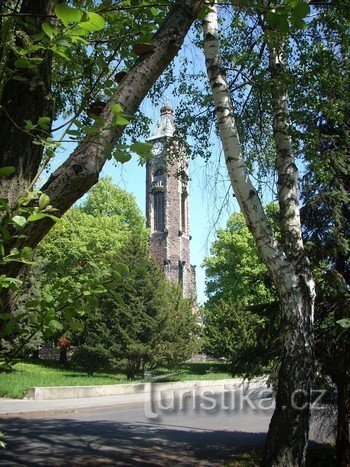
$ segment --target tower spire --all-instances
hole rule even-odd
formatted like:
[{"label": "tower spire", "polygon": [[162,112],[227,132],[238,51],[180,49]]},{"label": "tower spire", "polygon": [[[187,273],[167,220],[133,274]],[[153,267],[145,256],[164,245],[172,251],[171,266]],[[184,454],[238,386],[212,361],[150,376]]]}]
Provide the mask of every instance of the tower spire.
[{"label": "tower spire", "polygon": [[159,138],[166,137],[172,137],[175,131],[174,114],[174,110],[170,104],[171,103],[165,103],[160,110],[160,119],[152,136],[147,140],[151,141]]}]

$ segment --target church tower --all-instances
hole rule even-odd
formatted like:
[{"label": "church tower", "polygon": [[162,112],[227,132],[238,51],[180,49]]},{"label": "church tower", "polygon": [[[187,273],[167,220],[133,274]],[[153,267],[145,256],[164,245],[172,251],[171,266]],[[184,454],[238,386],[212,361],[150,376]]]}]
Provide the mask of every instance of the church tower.
[{"label": "church tower", "polygon": [[190,263],[190,245],[188,196],[189,192],[188,181],[188,157],[186,153],[186,142],[173,139],[175,129],[174,122],[174,111],[170,105],[164,105],[161,109],[160,121],[153,135],[148,141],[153,144],[152,152],[154,156],[153,160],[148,160],[146,166],[146,208],[147,226],[150,230],[150,255],[163,270],[167,278],[171,281],[182,285],[184,297],[195,297],[195,269]]}]

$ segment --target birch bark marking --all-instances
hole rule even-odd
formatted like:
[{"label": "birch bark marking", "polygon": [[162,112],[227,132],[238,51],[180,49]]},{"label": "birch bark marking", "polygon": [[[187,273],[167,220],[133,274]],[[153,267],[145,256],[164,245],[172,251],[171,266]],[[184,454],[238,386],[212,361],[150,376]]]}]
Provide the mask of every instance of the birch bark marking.
[{"label": "birch bark marking", "polygon": [[[283,223],[292,234],[290,242],[284,242],[284,246],[292,243],[299,248],[295,260],[291,261],[293,247],[284,248],[278,242],[268,224],[261,202],[247,173],[234,116],[234,108],[224,72],[221,67],[220,47],[218,33],[217,4],[204,19],[204,50],[208,75],[212,91],[220,133],[230,180],[238,202],[261,255],[270,273],[279,296],[284,335],[283,340],[284,345],[278,380],[278,388],[275,411],[270,424],[265,450],[263,465],[270,466],[299,466],[304,464],[308,436],[309,418],[309,405],[312,376],[312,365],[313,359],[311,335],[314,298],[314,283],[302,247],[297,196],[295,197],[296,182],[290,183],[291,179],[296,181],[295,168],[288,163],[280,162],[279,174],[281,182],[280,196],[282,196],[283,214]],[[281,138],[280,143],[287,144],[288,140]]]},{"label": "birch bark marking", "polygon": [[301,228],[298,189],[298,171],[296,166],[294,153],[290,131],[290,123],[288,113],[288,96],[286,86],[286,73],[283,55],[284,44],[282,43],[279,47],[269,43],[269,61],[272,83],[271,90],[272,88],[271,96],[273,112],[273,129],[276,152],[276,165],[278,176],[278,197],[280,209],[282,225],[282,236],[286,251],[288,256],[292,258],[299,254],[303,254],[303,243],[301,233]]},{"label": "birch bark marking", "polygon": [[242,155],[242,151],[234,115],[234,109],[224,72],[221,67],[216,6],[212,6],[212,12],[207,14],[204,23],[204,50],[208,75],[211,85],[219,129],[224,151],[226,164],[231,183],[241,209],[249,228],[253,234],[261,254],[271,273],[277,281],[281,276],[290,281],[292,286],[296,285],[296,278],[274,234],[270,227],[260,199],[250,179],[246,165]]}]

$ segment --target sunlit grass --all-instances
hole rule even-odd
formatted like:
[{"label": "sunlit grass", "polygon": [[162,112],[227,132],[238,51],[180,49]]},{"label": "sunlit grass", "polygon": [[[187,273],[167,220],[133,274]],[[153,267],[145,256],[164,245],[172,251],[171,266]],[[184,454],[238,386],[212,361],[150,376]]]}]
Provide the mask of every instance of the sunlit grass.
[{"label": "sunlit grass", "polygon": [[92,376],[87,375],[82,372],[68,369],[56,362],[19,362],[14,365],[13,371],[8,373],[0,373],[0,397],[23,398],[30,387],[74,386],[105,385],[127,382],[125,375],[121,374],[99,374],[97,373]]},{"label": "sunlit grass", "polygon": [[[99,373],[89,376],[86,373],[68,368],[58,362],[38,361],[32,361],[24,362],[22,361],[15,364],[12,372],[6,373],[0,373],[0,397],[23,398],[27,392],[31,387],[74,386],[104,385],[137,382],[137,381],[128,381],[125,375],[120,373],[113,374]],[[226,365],[222,364],[208,363],[189,363],[184,365],[181,369],[174,371],[166,369],[161,369],[154,372],[154,376],[161,376],[161,381],[217,380],[230,378]]]}]

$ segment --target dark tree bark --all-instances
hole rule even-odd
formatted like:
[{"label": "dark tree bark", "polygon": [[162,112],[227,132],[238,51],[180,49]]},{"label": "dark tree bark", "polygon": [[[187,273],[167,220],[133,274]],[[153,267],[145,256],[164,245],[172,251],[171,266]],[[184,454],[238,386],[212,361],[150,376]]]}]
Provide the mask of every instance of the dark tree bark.
[{"label": "dark tree bark", "polygon": [[290,131],[290,121],[288,107],[287,73],[284,61],[284,52],[285,46],[282,41],[279,45],[268,43],[271,81],[272,87],[271,97],[273,116],[273,132],[276,151],[276,165],[278,177],[278,199],[280,211],[281,240],[286,257],[294,272],[296,280],[284,292],[281,278],[276,277],[274,281],[280,300],[284,347],[278,377],[278,387],[276,401],[276,408],[270,423],[263,460],[263,466],[277,465],[304,466],[309,432],[311,390],[313,381],[314,354],[313,349],[313,320],[315,296],[313,279],[309,261],[305,254],[302,236],[298,191],[298,174]]},{"label": "dark tree bark", "polygon": [[[16,172],[12,177],[0,179],[0,193],[9,199],[10,206],[15,206],[19,197],[30,184],[38,170],[43,154],[43,146],[32,143],[36,137],[35,133],[30,134],[24,130],[25,120],[31,120],[35,125],[40,117],[47,116],[52,120],[53,114],[53,98],[51,92],[51,80],[52,52],[48,50],[36,52],[35,57],[43,58],[41,64],[33,69],[16,69],[14,62],[18,57],[11,51],[6,64],[7,71],[5,77],[7,76],[1,97],[0,116],[0,167],[15,166]],[[49,22],[48,15],[52,15],[57,0],[23,0],[20,13],[32,15],[17,19],[15,31],[20,33],[17,37],[17,46],[23,45],[19,37],[25,35],[30,36],[37,33],[42,32],[41,26],[43,22]],[[27,81],[19,81],[11,78],[12,71]],[[41,131],[41,135],[45,138],[45,132]],[[51,131],[47,130],[46,135]]]},{"label": "dark tree bark", "polygon": [[301,285],[301,289],[293,291],[294,297],[290,295],[290,300],[280,295],[280,304],[281,308],[285,342],[278,375],[278,384],[276,400],[276,407],[271,420],[267,437],[262,465],[266,467],[277,465],[299,466],[304,465],[309,431],[310,405],[310,394],[313,377],[313,351],[308,337],[304,330],[311,326],[312,305],[313,300],[309,293],[308,288]]},{"label": "dark tree bark", "polygon": [[67,348],[61,348],[59,354],[59,361],[62,363],[66,365],[68,362],[67,352]]}]

